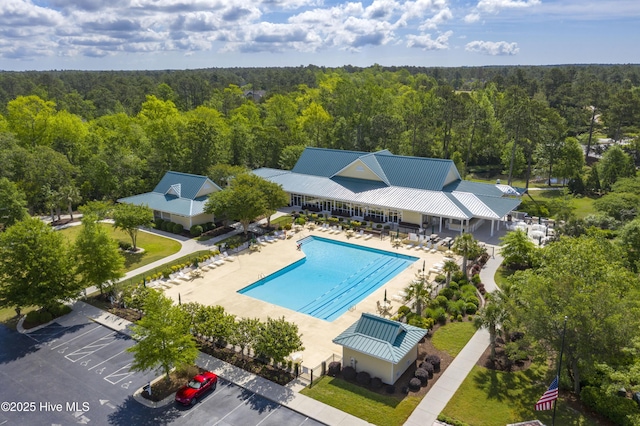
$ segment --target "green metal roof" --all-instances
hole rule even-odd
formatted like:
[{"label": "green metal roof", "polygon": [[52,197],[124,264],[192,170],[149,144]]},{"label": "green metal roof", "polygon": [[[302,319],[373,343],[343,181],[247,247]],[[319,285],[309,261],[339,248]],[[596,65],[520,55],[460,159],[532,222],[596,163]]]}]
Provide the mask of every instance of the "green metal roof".
[{"label": "green metal roof", "polygon": [[220,190],[220,187],[213,182],[208,177],[184,173],[169,171],[163,177],[152,192],[146,193],[124,198],[118,200],[118,202],[140,205],[146,205],[154,210],[187,217],[197,216],[203,213],[205,204],[208,198],[207,194]]},{"label": "green metal roof", "polygon": [[363,155],[367,153],[341,150],[326,149],[307,147],[303,152],[291,172],[326,177],[330,177]]},{"label": "green metal roof", "polygon": [[372,153],[315,148],[306,148],[291,172],[296,173],[324,177],[332,177],[355,161],[360,160],[388,185],[409,188],[439,191],[452,179],[461,179],[454,164],[451,160],[416,157],[394,155],[387,150]]},{"label": "green metal roof", "polygon": [[152,191],[157,193],[166,194],[171,190],[170,194],[175,195],[181,198],[194,199],[196,198],[198,193],[203,189],[209,193],[222,189],[207,177],[203,176],[172,171],[168,171]]},{"label": "green metal roof", "polygon": [[409,353],[426,334],[427,330],[366,313],[363,313],[360,319],[333,340],[337,344],[382,360],[396,364],[408,353]]}]

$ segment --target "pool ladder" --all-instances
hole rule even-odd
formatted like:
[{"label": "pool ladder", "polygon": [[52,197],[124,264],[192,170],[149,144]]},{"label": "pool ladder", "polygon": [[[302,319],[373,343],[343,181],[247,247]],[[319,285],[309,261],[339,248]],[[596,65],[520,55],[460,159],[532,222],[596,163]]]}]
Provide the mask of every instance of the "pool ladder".
[{"label": "pool ladder", "polygon": [[265,274],[263,273],[259,273],[258,275],[258,279],[263,279],[265,278]]}]

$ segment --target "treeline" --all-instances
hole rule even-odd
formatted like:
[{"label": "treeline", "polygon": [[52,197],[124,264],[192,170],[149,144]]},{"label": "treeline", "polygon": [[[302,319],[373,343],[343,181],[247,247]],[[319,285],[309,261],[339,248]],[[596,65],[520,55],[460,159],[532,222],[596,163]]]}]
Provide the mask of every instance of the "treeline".
[{"label": "treeline", "polygon": [[471,171],[505,172],[509,183],[515,178],[530,179],[535,176],[568,178],[584,175],[585,151],[601,154],[598,137],[626,140],[625,153],[638,164],[637,136],[640,119],[640,66],[612,66],[425,68],[346,67],[335,69],[315,67],[279,68],[213,69],[187,71],[83,72],[79,71],[0,73],[0,177],[7,177],[23,193],[32,212],[47,211],[88,200],[113,199],[151,190],[167,170],[207,174],[219,182],[220,168],[231,166],[253,169],[259,167],[292,168],[305,146],[365,151],[388,149],[395,154],[453,159],[463,175]]}]

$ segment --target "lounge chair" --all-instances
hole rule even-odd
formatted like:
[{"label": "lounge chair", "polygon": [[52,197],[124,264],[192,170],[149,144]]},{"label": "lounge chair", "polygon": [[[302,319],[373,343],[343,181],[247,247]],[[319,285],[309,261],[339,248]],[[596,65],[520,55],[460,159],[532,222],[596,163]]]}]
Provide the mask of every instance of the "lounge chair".
[{"label": "lounge chair", "polygon": [[373,235],[374,234],[368,234],[363,238],[366,240],[370,239]]},{"label": "lounge chair", "polygon": [[226,251],[222,253],[222,256],[223,260],[231,262],[233,262],[235,259],[228,255]]},{"label": "lounge chair", "polygon": [[220,266],[225,264],[225,263],[221,256],[219,255],[215,257],[214,263],[216,266]]},{"label": "lounge chair", "polygon": [[363,230],[358,231],[360,232],[355,233],[355,238],[362,238],[364,234]]}]

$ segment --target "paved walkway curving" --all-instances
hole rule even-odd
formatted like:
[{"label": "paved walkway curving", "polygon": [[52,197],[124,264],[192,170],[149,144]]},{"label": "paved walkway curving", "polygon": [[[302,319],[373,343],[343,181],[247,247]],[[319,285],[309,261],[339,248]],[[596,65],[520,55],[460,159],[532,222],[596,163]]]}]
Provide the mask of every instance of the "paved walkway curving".
[{"label": "paved walkway curving", "polygon": [[[489,332],[485,329],[479,329],[452,362],[425,396],[406,422],[404,426],[418,426],[431,425],[438,426],[443,424],[436,421],[438,416],[456,392],[473,367],[478,361],[489,345]],[[480,274],[483,283],[487,291],[493,291],[498,288],[494,280],[494,276],[503,259],[498,253],[497,247],[493,251],[489,246],[489,253],[494,252],[494,257],[490,258]]]}]

